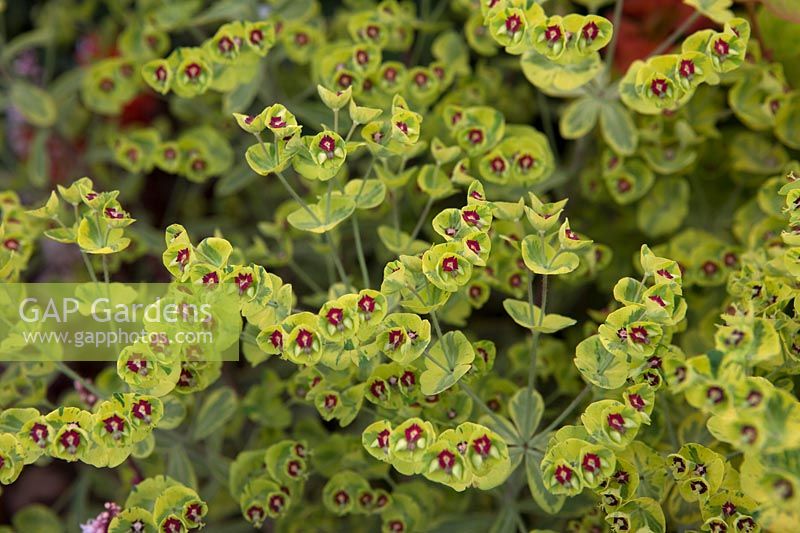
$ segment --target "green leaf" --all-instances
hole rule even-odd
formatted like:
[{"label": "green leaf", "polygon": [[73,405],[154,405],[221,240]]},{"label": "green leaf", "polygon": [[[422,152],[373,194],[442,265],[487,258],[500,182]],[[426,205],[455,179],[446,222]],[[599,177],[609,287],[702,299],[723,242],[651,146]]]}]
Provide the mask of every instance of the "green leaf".
[{"label": "green leaf", "polygon": [[294,228],[315,233],[324,233],[332,229],[345,220],[355,211],[356,203],[353,199],[337,195],[325,196],[319,203],[309,205],[310,212],[302,206],[287,216],[287,220]]},{"label": "green leaf", "polygon": [[615,389],[623,385],[628,376],[628,365],[624,356],[614,354],[606,349],[601,342],[599,335],[593,335],[577,345],[574,363],[583,376],[590,382],[599,387],[607,389]]},{"label": "green leaf", "polygon": [[49,153],[46,146],[47,141],[50,135],[49,131],[43,129],[37,131],[31,144],[30,151],[30,156],[26,166],[31,183],[42,188],[49,180],[50,176],[50,162]]},{"label": "green leaf", "polygon": [[378,227],[377,233],[381,241],[388,250],[396,254],[410,254],[415,255],[423,252],[429,248],[429,243],[421,240],[412,240],[410,235],[402,231],[384,225]]},{"label": "green leaf", "polygon": [[562,137],[569,139],[577,139],[583,137],[591,132],[595,126],[601,109],[600,102],[589,96],[574,100],[566,106],[559,122],[559,127]]},{"label": "green leaf", "polygon": [[681,226],[689,211],[689,196],[690,190],[688,182],[682,178],[664,178],[659,179],[651,190],[640,202],[637,209],[637,225],[647,235],[652,237],[666,235],[675,231]]},{"label": "green leaf", "polygon": [[193,434],[193,440],[199,440],[204,439],[222,428],[225,424],[235,413],[237,408],[238,402],[235,392],[230,387],[221,387],[210,393],[206,398],[196,416],[195,424]]},{"label": "green leaf", "polygon": [[420,383],[422,392],[426,395],[435,395],[451,387],[468,371],[475,356],[474,349],[464,334],[459,331],[450,331],[442,336],[440,340],[431,348],[425,359],[426,370],[421,374]]},{"label": "green leaf", "polygon": [[630,112],[618,102],[604,102],[600,111],[600,117],[601,131],[605,140],[616,153],[623,155],[631,155],[635,152],[638,142],[638,132]]},{"label": "green leaf", "polygon": [[282,171],[288,164],[289,158],[283,157],[279,157],[274,144],[259,143],[250,146],[245,153],[245,157],[247,162],[254,172],[263,176]]},{"label": "green leaf", "polygon": [[77,242],[80,247],[88,253],[97,254],[109,254],[121,251],[128,247],[130,243],[130,239],[123,237],[123,230],[118,228],[109,230],[106,238],[104,234],[104,230],[94,217],[91,217],[82,219],[79,225],[77,235]]},{"label": "green leaf", "polygon": [[170,477],[195,490],[198,488],[197,478],[194,467],[187,453],[182,445],[173,445],[168,452],[166,464],[166,470],[165,474]]},{"label": "green leaf", "polygon": [[377,179],[361,180],[363,179],[355,179],[348,182],[345,186],[345,194],[354,200],[358,209],[369,209],[374,208],[383,203],[386,192],[386,187],[384,183]]},{"label": "green leaf", "polygon": [[26,506],[13,515],[12,523],[16,532],[36,532],[61,533],[64,529],[60,518],[50,509],[44,505],[36,504]]},{"label": "green leaf", "polygon": [[503,303],[504,308],[514,321],[521,326],[526,328],[545,333],[552,333],[573,325],[576,321],[568,317],[556,314],[546,314],[542,320],[541,315],[541,309],[537,306],[533,305],[533,316],[531,316],[531,307],[528,302],[512,299],[506,299]]},{"label": "green leaf", "polygon": [[537,274],[552,275],[565,274],[571,272],[577,268],[580,262],[579,258],[575,253],[562,251],[558,252],[537,235],[529,235],[522,241],[522,254],[523,260],[527,268]]},{"label": "green leaf", "polygon": [[732,4],[732,0],[683,0],[685,4],[693,7],[701,13],[719,24],[723,24],[731,19],[734,15],[730,8]]},{"label": "green leaf", "polygon": [[541,509],[549,514],[554,514],[559,512],[566,500],[565,495],[555,495],[549,492],[545,487],[542,478],[542,473],[540,465],[544,454],[534,450],[528,450],[525,456],[525,465],[528,484],[529,489],[534,500]]},{"label": "green leaf", "polygon": [[523,442],[528,442],[534,435],[540,423],[544,410],[544,402],[538,391],[529,389],[526,387],[517,391],[511,399],[508,407],[510,416],[514,423]]},{"label": "green leaf", "polygon": [[48,93],[32,84],[21,81],[16,81],[12,83],[10,91],[10,99],[12,103],[29,123],[35,126],[43,128],[47,128],[51,126],[55,123],[57,116],[56,104]]}]

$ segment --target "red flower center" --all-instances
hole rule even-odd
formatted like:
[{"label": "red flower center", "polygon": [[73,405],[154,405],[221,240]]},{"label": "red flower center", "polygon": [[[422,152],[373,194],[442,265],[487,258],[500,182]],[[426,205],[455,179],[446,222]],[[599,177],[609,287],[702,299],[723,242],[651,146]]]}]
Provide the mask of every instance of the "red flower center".
[{"label": "red flower center", "polygon": [[621,414],[617,413],[607,415],[607,423],[611,429],[620,433],[624,433],[626,429],[625,426],[625,422],[624,418]]},{"label": "red flower center", "polygon": [[374,312],[375,306],[375,299],[367,295],[365,295],[359,299],[358,303],[358,307],[365,313],[370,313]]},{"label": "red flower center", "polygon": [[480,244],[477,240],[473,240],[471,239],[466,241],[466,244],[469,249],[473,252],[477,254],[480,254],[481,250]]},{"label": "red flower center", "polygon": [[164,66],[159,66],[155,71],[155,76],[157,80],[157,81],[162,82],[166,80],[167,76],[167,72]]},{"label": "red flower center", "polygon": [[378,37],[380,33],[380,29],[377,26],[373,25],[368,25],[366,29],[366,34],[369,38],[374,39]]},{"label": "red flower center", "polygon": [[471,210],[466,210],[462,212],[462,218],[467,224],[471,225],[475,225],[480,221],[480,217],[477,211]]},{"label": "red flower center", "polygon": [[756,441],[758,433],[755,427],[750,425],[746,425],[742,427],[742,428],[740,433],[744,441],[748,444],[752,444]]},{"label": "red flower center", "polygon": [[260,29],[255,29],[250,32],[249,37],[251,43],[255,45],[256,45],[260,44],[263,40],[263,33]]},{"label": "red flower center", "polygon": [[422,435],[422,431],[421,427],[417,424],[412,424],[405,430],[404,435],[409,447],[409,449],[413,449],[416,442]]},{"label": "red flower center", "polygon": [[253,281],[252,274],[248,273],[240,273],[235,277],[235,281],[238,287],[240,294],[246,292],[252,284]]},{"label": "red flower center", "polygon": [[343,317],[343,309],[339,308],[332,308],[326,313],[326,318],[330,324],[334,326],[338,326],[342,323]]},{"label": "red flower center", "polygon": [[644,326],[636,326],[630,329],[630,338],[634,343],[639,344],[649,344],[649,339],[648,332]]},{"label": "red flower center", "polygon": [[718,271],[718,267],[715,262],[709,260],[703,263],[702,269],[705,275],[710,276],[714,275]]},{"label": "red flower center", "polygon": [[300,329],[297,336],[296,340],[296,344],[302,349],[307,350],[311,348],[313,341],[313,334],[309,331],[305,329]]},{"label": "red flower center", "polygon": [[387,448],[389,441],[390,432],[387,428],[378,433],[377,438],[378,446],[381,448]]},{"label": "red flower center", "polygon": [[650,87],[652,92],[656,97],[662,98],[666,95],[668,88],[668,84],[666,79],[662,78],[656,78],[651,81]]},{"label": "red flower center", "polygon": [[61,445],[67,452],[71,454],[76,454],[77,450],[81,443],[81,435],[77,431],[73,429],[69,429],[63,433],[60,437],[59,441]]},{"label": "red flower center", "polygon": [[302,32],[300,32],[296,34],[294,39],[295,43],[299,46],[305,46],[309,41],[309,37],[306,33]]},{"label": "red flower center", "polygon": [[508,17],[505,21],[505,28],[509,33],[513,34],[520,30],[521,26],[521,18],[515,14]]},{"label": "red flower center", "polygon": [[407,135],[408,133],[408,127],[407,123],[401,121],[397,121],[399,122],[396,122],[396,127],[405,134]]},{"label": "red flower center", "polygon": [[578,235],[574,233],[571,229],[567,228],[565,230],[565,235],[568,239],[573,240],[579,240],[579,239]]},{"label": "red flower center", "polygon": [[491,450],[492,443],[488,435],[485,434],[472,442],[472,446],[475,452],[484,457],[488,456]]},{"label": "red flower center", "polygon": [[520,274],[514,274],[509,278],[509,282],[512,287],[518,287],[521,285],[522,281]]},{"label": "red flower center", "polygon": [[630,403],[632,407],[638,411],[642,411],[645,406],[645,402],[641,396],[637,394],[630,394],[628,398]]},{"label": "red flower center", "polygon": [[716,54],[723,57],[723,58],[729,54],[729,44],[721,38],[715,41],[713,47]]},{"label": "red flower center", "polygon": [[386,383],[382,380],[377,380],[372,383],[370,387],[370,391],[373,396],[377,398],[381,398],[386,392]]},{"label": "red flower center", "polygon": [[385,70],[384,75],[384,79],[391,82],[395,81],[395,80],[397,76],[397,71],[394,67],[390,67]]},{"label": "red flower center", "polygon": [[273,116],[270,120],[270,127],[273,128],[282,128],[286,126],[288,124],[279,116]]},{"label": "red flower center", "polygon": [[177,518],[173,517],[169,517],[163,524],[162,529],[163,533],[181,533],[184,529],[181,521]]},{"label": "red flower center", "polygon": [[492,159],[490,163],[490,167],[494,173],[499,174],[505,171],[506,167],[506,162],[499,156]]},{"label": "red flower center", "polygon": [[351,86],[353,82],[353,77],[350,75],[346,73],[342,73],[339,77],[338,80],[338,85],[345,89]]},{"label": "red flower center", "polygon": [[483,142],[484,138],[483,132],[477,128],[471,128],[468,133],[468,140],[473,144],[479,144]]},{"label": "red flower center", "polygon": [[656,271],[657,274],[665,278],[670,280],[674,278],[674,276],[665,269],[660,269]]},{"label": "red flower center", "polygon": [[405,336],[402,330],[390,330],[388,338],[389,342],[395,349],[401,345],[405,341]]},{"label": "red flower center", "polygon": [[452,255],[451,257],[447,257],[443,259],[442,264],[442,270],[445,272],[455,272],[459,269],[458,259]]},{"label": "red flower center", "polygon": [[202,282],[205,284],[215,284],[219,283],[219,278],[217,273],[215,272],[211,272],[206,274],[202,277]]},{"label": "red flower center", "polygon": [[336,395],[330,394],[331,395],[327,395],[324,399],[324,406],[327,410],[331,410],[336,407],[337,403],[338,405],[338,399]]},{"label": "red flower center", "polygon": [[528,154],[525,154],[520,157],[518,161],[518,165],[523,171],[527,171],[534,166],[536,161],[535,158]]},{"label": "red flower center", "polygon": [[427,85],[429,79],[427,75],[423,72],[419,72],[415,75],[414,80],[417,86],[421,88]]},{"label": "red flower center", "polygon": [[601,462],[600,457],[595,454],[591,453],[587,453],[582,460],[582,468],[588,472],[593,473],[598,470],[601,466]]},{"label": "red flower center", "polygon": [[713,386],[708,388],[706,395],[709,400],[714,404],[718,404],[724,401],[725,397],[725,394],[721,387]]},{"label": "red flower center", "polygon": [[583,26],[581,32],[582,30],[582,35],[586,41],[590,42],[594,40],[598,36],[599,32],[599,28],[595,22],[591,21]]},{"label": "red flower center", "polygon": [[565,465],[559,465],[556,469],[554,474],[556,481],[562,485],[567,485],[570,483],[573,473],[572,469]]},{"label": "red flower center", "polygon": [[20,247],[20,244],[18,240],[14,238],[9,238],[4,241],[4,247],[10,250],[14,251],[18,251]]},{"label": "red flower center", "polygon": [[552,25],[547,27],[544,34],[547,41],[552,44],[556,43],[562,36],[562,32],[559,26],[556,25]]},{"label": "red flower center", "polygon": [[363,50],[358,50],[356,53],[356,61],[361,65],[362,65],[366,64],[369,60],[369,56],[367,52]]},{"label": "red flower center", "polygon": [[33,441],[37,445],[41,447],[45,445],[49,432],[47,426],[43,424],[39,423],[34,423],[30,431],[30,436]]},{"label": "red flower center", "polygon": [[689,78],[695,74],[695,65],[693,61],[687,59],[681,61],[679,68],[679,72],[681,76],[685,78]]},{"label": "red flower center", "polygon": [[283,348],[283,336],[281,332],[276,330],[270,334],[269,339],[272,344],[274,348]]},{"label": "red flower center", "polygon": [[437,456],[438,464],[441,469],[450,472],[455,462],[455,454],[448,450],[442,450]]},{"label": "red flower center", "polygon": [[321,139],[319,143],[319,148],[323,151],[329,154],[329,158],[335,149],[336,145],[335,141],[330,135],[324,135]]},{"label": "red flower center", "polygon": [[134,403],[131,409],[131,413],[135,418],[146,421],[152,414],[152,406],[150,402],[145,400],[139,400],[138,402]]},{"label": "red flower center", "polygon": [[662,308],[666,306],[666,302],[660,296],[656,295],[653,295],[649,297],[649,299],[657,304]]},{"label": "red flower center", "polygon": [[233,40],[225,36],[220,39],[218,43],[218,48],[223,54],[227,54],[233,50],[235,46]]},{"label": "red flower center", "polygon": [[184,72],[187,77],[191,80],[196,80],[200,76],[202,72],[202,68],[199,64],[195,63],[191,63],[185,68]]},{"label": "red flower center", "polygon": [[415,374],[411,371],[406,370],[400,378],[400,382],[403,386],[408,388],[414,386],[416,381]]},{"label": "red flower center", "polygon": [[270,496],[268,504],[271,510],[275,513],[280,513],[283,509],[285,505],[285,501],[284,497],[278,494]]}]

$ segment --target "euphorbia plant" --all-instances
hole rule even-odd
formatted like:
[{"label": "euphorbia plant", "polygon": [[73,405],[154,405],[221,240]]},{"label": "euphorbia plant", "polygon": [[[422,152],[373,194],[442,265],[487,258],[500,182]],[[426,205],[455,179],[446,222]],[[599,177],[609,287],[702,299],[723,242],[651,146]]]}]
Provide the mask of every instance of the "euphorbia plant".
[{"label": "euphorbia plant", "polygon": [[[52,0],[22,33],[19,6],[0,6],[3,52],[0,57],[10,156],[20,160],[0,197],[0,273],[3,283],[0,394],[0,481],[16,503],[4,505],[14,531],[179,532],[197,529],[355,530],[420,531],[476,528],[498,530],[789,531],[798,520],[800,408],[795,390],[800,344],[797,314],[800,151],[796,7],[779,2],[685,1],[694,10],[654,51],[617,73],[613,56],[632,44],[620,37],[624,0],[552,3],[521,0],[410,2],[256,2],[86,3]],[[67,295],[76,315],[109,317],[96,334],[117,336],[89,363],[77,343],[28,343],[48,328],[21,311],[42,280],[77,282]],[[144,320],[143,337],[121,337],[114,327],[125,318],[97,302],[131,303],[159,294],[154,310],[176,319]],[[59,479],[69,467],[68,489],[37,506],[27,494],[37,472]],[[70,143],[89,178],[61,180],[57,143]],[[76,39],[81,52],[74,69],[65,53]],[[58,316],[58,308],[40,307],[35,316]]]}]

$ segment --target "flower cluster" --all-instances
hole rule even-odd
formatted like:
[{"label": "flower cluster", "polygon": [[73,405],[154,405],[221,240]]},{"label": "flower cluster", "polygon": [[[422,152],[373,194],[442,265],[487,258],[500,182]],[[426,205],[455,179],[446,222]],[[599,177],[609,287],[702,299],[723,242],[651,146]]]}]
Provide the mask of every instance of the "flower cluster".
[{"label": "flower cluster", "polygon": [[36,463],[43,455],[71,462],[80,461],[98,467],[116,467],[125,461],[134,451],[137,445],[150,438],[151,432],[158,424],[163,415],[163,404],[157,397],[128,393],[116,395],[113,399],[97,403],[92,412],[75,407],[62,407],[44,415],[35,408],[11,408],[3,410],[0,420],[4,431],[0,436],[0,483],[7,484],[13,483],[22,471],[23,466]]},{"label": "flower cluster", "polygon": [[452,429],[448,429],[437,435],[432,424],[419,418],[411,418],[394,427],[386,420],[375,422],[365,429],[362,436],[362,443],[370,455],[390,464],[404,475],[421,474],[430,480],[447,485],[459,492],[473,485],[484,490],[490,489],[502,483],[509,474],[510,462],[507,447],[502,438],[490,429],[475,423],[465,422]]},{"label": "flower cluster", "polygon": [[681,54],[674,54],[653,56],[646,61],[635,61],[631,66],[620,83],[619,91],[623,102],[630,108],[641,114],[660,114],[664,110],[673,110],[686,104],[700,84],[707,83],[714,85],[720,83],[720,75],[733,71],[743,64],[750,35],[750,25],[746,19],[734,18],[725,23],[724,31],[704,30],[695,33],[682,42]]}]

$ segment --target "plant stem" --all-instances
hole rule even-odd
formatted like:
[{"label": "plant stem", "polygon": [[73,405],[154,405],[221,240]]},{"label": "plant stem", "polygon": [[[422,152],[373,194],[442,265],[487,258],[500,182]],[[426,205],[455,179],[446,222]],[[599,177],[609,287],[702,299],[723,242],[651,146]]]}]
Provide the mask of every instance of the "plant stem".
[{"label": "plant stem", "polygon": [[485,411],[500,428],[502,428],[507,425],[504,421],[500,419],[498,415],[493,411],[488,406],[468,385],[459,381],[458,383],[462,390],[477,404]]},{"label": "plant stem", "polygon": [[[437,339],[441,339],[442,335],[442,331],[436,314],[435,311],[431,310],[430,315],[435,331],[437,335]],[[418,297],[419,299],[419,295],[417,295]]]},{"label": "plant stem", "polygon": [[[96,284],[98,280],[97,279],[94,269],[89,258],[87,254],[84,250],[79,247],[80,254],[86,267],[88,273],[92,282]],[[76,222],[80,218],[77,205],[73,205]],[[62,228],[66,228],[66,227],[57,216],[53,218],[59,223]]]},{"label": "plant stem", "polygon": [[583,390],[579,393],[554,421],[550,423],[547,427],[537,434],[546,434],[554,429],[568,417],[590,391],[589,385],[586,385]]},{"label": "plant stem", "polygon": [[650,57],[658,55],[667,50],[701,17],[700,11],[695,11],[686,19],[663,41],[647,56]]},{"label": "plant stem", "polygon": [[105,254],[103,254],[101,260],[102,258],[102,266],[104,277],[104,281],[107,286],[110,282],[110,278],[107,261],[107,258]]},{"label": "plant stem", "polygon": [[612,24],[614,29],[606,58],[606,65],[605,70],[606,76],[605,80],[609,80],[617,48],[622,11],[624,3],[624,0],[616,0],[613,16]]},{"label": "plant stem", "polygon": [[[280,171],[274,173],[278,178],[283,186],[296,202],[311,216],[313,221],[317,224],[322,224],[317,216],[291,185]],[[323,234],[327,244],[331,250],[331,256],[342,282],[346,286],[350,286],[346,273],[335,248],[332,240],[328,232],[324,232]],[[256,133],[255,136],[257,138],[266,158],[269,158],[269,154],[263,141],[260,135]]]},{"label": "plant stem", "polygon": [[[465,391],[472,399],[476,403],[501,427],[505,425],[504,423],[472,389],[466,384],[460,381],[456,382],[461,389]],[[442,339],[442,331],[436,313],[432,310],[430,315],[438,341]],[[425,358],[430,361],[442,370],[448,373],[452,372],[452,369],[446,367],[431,357],[428,350],[425,350]]]},{"label": "plant stem", "polygon": [[552,120],[549,106],[546,95],[541,91],[537,91],[537,102],[542,121],[554,158],[556,165],[558,162],[558,156],[555,132],[553,128]]},{"label": "plant stem", "polygon": [[[540,329],[532,330],[531,343],[531,353],[529,365],[528,384],[528,390],[531,391],[535,388],[535,378],[537,367],[538,349],[540,334]],[[541,328],[546,311],[548,284],[548,276],[543,274],[541,288],[541,303],[540,314],[537,326]],[[533,320],[533,311],[534,307],[533,298],[533,272],[529,273],[528,295],[531,314],[531,320]]]},{"label": "plant stem", "polygon": [[79,382],[84,388],[92,393],[99,399],[104,399],[104,394],[99,391],[96,387],[87,380],[78,374],[62,361],[55,361],[55,365],[61,373],[62,373],[73,380]]},{"label": "plant stem", "polygon": [[357,214],[354,213],[351,220],[352,224],[357,256],[362,276],[362,281],[365,288],[369,288],[371,284],[364,254],[360,233]]},{"label": "plant stem", "polygon": [[411,234],[411,243],[417,237],[426,219],[434,201],[433,197],[429,197],[429,198]]},{"label": "plant stem", "polygon": [[323,293],[324,291],[307,273],[300,268],[294,260],[290,260],[287,264],[294,274],[296,274],[301,281],[306,284],[309,288],[318,293]]}]

